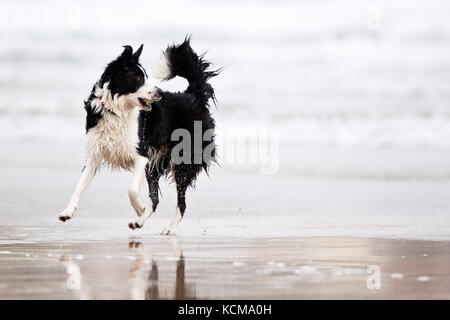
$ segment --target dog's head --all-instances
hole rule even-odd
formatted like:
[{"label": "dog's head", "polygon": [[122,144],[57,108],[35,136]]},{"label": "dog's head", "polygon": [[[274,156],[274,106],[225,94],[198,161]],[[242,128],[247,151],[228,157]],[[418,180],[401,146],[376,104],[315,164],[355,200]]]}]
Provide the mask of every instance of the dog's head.
[{"label": "dog's head", "polygon": [[143,49],[143,44],[133,53],[132,47],[127,45],[124,49],[120,56],[108,64],[103,73],[98,84],[96,95],[99,99],[102,105],[114,112],[122,112],[133,108],[138,107],[144,110],[151,110],[151,102],[159,100],[158,89],[151,86],[146,83],[147,76],[144,69],[138,61]]}]

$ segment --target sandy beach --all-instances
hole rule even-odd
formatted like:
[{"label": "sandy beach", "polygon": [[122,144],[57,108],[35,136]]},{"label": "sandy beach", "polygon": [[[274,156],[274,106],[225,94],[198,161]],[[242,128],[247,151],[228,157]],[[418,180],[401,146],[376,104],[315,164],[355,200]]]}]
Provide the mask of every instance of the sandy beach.
[{"label": "sandy beach", "polygon": [[[32,243],[18,242],[2,246],[0,262],[0,299],[7,299],[449,299],[449,246],[447,242],[431,241],[346,238],[277,238],[253,239],[209,237],[202,238],[180,237],[138,236],[128,240],[108,241],[74,242],[59,241]],[[374,268],[380,268],[379,288],[366,283]],[[2,228],[2,232],[20,233],[46,232],[38,227],[32,230],[25,228],[14,231]]]},{"label": "sandy beach", "polygon": [[[0,298],[7,299],[242,299],[450,299],[450,228],[447,213],[450,205],[446,191],[450,186],[446,172],[449,155],[444,153],[415,153],[417,161],[404,162],[413,151],[346,150],[347,152],[326,150],[301,150],[301,162],[286,154],[294,149],[282,145],[279,175],[261,176],[255,167],[231,167],[213,168],[210,178],[203,176],[188,199],[188,211],[176,237],[158,236],[173,214],[175,197],[173,186],[163,181],[161,203],[156,213],[140,231],[128,230],[127,223],[134,217],[126,195],[130,173],[101,171],[87,191],[73,220],[63,224],[56,219],[57,212],[64,207],[77,180],[82,161],[82,143],[47,143],[32,141],[17,143],[2,140],[2,149],[10,151],[1,156],[0,213]],[[379,288],[373,288],[367,281],[374,271],[379,271]],[[59,158],[56,164],[51,157]]]},{"label": "sandy beach", "polygon": [[[421,299],[450,299],[450,41],[449,1],[441,0],[431,3],[423,1],[293,1],[157,1],[24,1],[2,0],[0,15],[0,174],[0,299]],[[164,47],[182,40],[191,33],[193,49],[223,71],[211,80],[218,103],[210,108],[217,125],[216,130],[220,165],[211,168],[209,177],[202,173],[194,189],[187,191],[187,212],[174,238],[159,235],[175,214],[176,196],[174,185],[162,180],[159,208],[141,230],[129,230],[128,223],[137,219],[127,195],[132,173],[100,170],[81,199],[75,217],[64,224],[56,218],[65,207],[79,179],[84,159],[85,101],[108,62],[121,54],[124,45],[145,46],[139,61],[150,74]],[[189,84],[181,78],[160,82],[150,76],[146,82],[168,91],[184,91]],[[148,193],[144,185],[141,198]]]}]

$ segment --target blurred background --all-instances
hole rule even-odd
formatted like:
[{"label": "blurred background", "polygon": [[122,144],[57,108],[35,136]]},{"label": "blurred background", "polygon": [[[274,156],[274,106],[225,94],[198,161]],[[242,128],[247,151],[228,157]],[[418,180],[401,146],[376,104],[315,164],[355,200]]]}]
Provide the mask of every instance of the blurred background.
[{"label": "blurred background", "polygon": [[[239,136],[262,131],[277,133],[268,158],[260,154],[257,163],[225,163],[200,176],[195,189],[189,189],[186,216],[178,230],[186,259],[186,290],[194,288],[198,297],[347,298],[448,298],[450,221],[450,0],[280,0],[86,1],[0,0],[0,297],[84,297],[128,297],[127,287],[140,294],[155,284],[145,263],[149,249],[159,260],[161,292],[184,284],[184,260],[173,256],[159,234],[175,213],[176,195],[174,185],[162,180],[160,201],[157,212],[141,230],[129,230],[128,223],[136,218],[126,194],[132,173],[101,170],[83,197],[74,219],[63,225],[56,216],[64,208],[79,178],[84,156],[85,111],[83,103],[108,62],[120,55],[123,45],[144,46],[141,62],[150,75],[151,66],[168,44],[179,42],[192,33],[192,47],[224,71],[212,81],[219,104],[213,109],[219,136]],[[383,270],[383,288],[380,295],[366,289],[366,267],[378,263]],[[187,84],[183,78],[164,83],[148,80],[167,90],[184,90]],[[261,175],[264,160],[277,163],[272,175]],[[72,279],[78,279],[81,290],[73,290]],[[402,239],[397,242],[375,238]],[[219,149],[219,157],[227,150]]]},{"label": "blurred background", "polygon": [[[121,54],[123,45],[145,45],[141,60],[150,75],[152,64],[168,44],[182,41],[187,34],[192,34],[192,45],[198,53],[207,51],[207,58],[224,71],[211,81],[216,90],[219,105],[213,109],[219,138],[225,135],[241,136],[261,129],[277,133],[269,160],[277,163],[271,176],[261,175],[261,165],[226,163],[211,170],[211,177],[202,174],[188,201],[189,218],[184,220],[181,234],[276,236],[335,235],[404,237],[449,239],[450,136],[450,2],[444,0],[372,1],[359,0],[209,1],[2,1],[0,5],[0,204],[1,225],[49,225],[58,236],[67,237],[67,228],[78,227],[84,232],[87,222],[94,226],[85,238],[126,235],[131,212],[126,191],[131,178],[129,171],[116,175],[104,169],[80,202],[80,215],[62,228],[55,215],[63,209],[78,179],[83,162],[83,141],[85,121],[84,101],[108,62]],[[161,184],[163,197],[158,212],[142,233],[158,233],[172,215],[176,199],[174,187],[165,182]],[[184,90],[187,83],[182,78],[161,84],[150,78],[154,84],[169,90]],[[47,231],[35,236],[47,238],[52,234]],[[219,149],[219,157],[227,150]],[[105,230],[98,233],[100,223]]]},{"label": "blurred background", "polygon": [[[398,147],[450,147],[450,21],[448,17],[450,3],[444,0],[420,1],[303,0],[265,1],[116,1],[15,1],[1,0],[0,7],[0,138],[54,139],[67,140],[83,137],[84,117],[83,102],[106,64],[120,53],[122,45],[129,44],[135,47],[145,43],[142,63],[149,70],[167,44],[180,41],[190,32],[193,36],[192,46],[199,52],[208,51],[207,56],[218,67],[226,67],[221,75],[213,80],[219,102],[216,114],[219,126],[242,128],[241,122],[278,129],[282,140],[304,145],[345,147],[364,146],[387,148]],[[168,89],[184,89],[185,83],[181,81],[158,85]]]},{"label": "blurred background", "polygon": [[[449,298],[450,175],[450,0],[279,0],[268,1],[230,0],[72,1],[0,0],[0,298],[88,298],[141,297],[156,286],[152,271],[159,268],[160,297],[170,298],[179,286],[186,289],[185,297],[196,297],[329,298]],[[268,132],[274,140],[259,137],[256,163],[226,161],[199,176],[195,188],[188,191],[186,216],[178,230],[181,248],[158,235],[174,215],[177,196],[174,185],[161,179],[161,197],[156,214],[139,230],[130,230],[127,224],[137,218],[126,196],[132,173],[101,170],[81,199],[75,218],[63,224],[56,217],[65,207],[78,180],[84,159],[85,112],[83,103],[108,63],[122,52],[122,45],[145,46],[140,60],[148,72],[168,44],[179,42],[192,33],[192,47],[199,53],[207,51],[206,58],[225,70],[211,81],[216,90],[218,105],[212,108],[217,124],[218,138]],[[381,266],[383,290],[368,290],[366,279],[368,264]],[[187,84],[183,78],[161,83],[149,78],[150,82],[167,90],[184,90]],[[261,173],[264,166],[275,169],[268,176]],[[267,154],[260,154],[266,141],[270,144]],[[219,145],[219,158],[228,152]],[[142,200],[147,194],[147,186],[142,186]]]}]

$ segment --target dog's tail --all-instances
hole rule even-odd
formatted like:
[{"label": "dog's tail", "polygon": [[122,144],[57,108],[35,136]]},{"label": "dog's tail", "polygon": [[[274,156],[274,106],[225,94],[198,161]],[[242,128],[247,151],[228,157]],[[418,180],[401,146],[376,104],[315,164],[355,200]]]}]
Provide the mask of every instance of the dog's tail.
[{"label": "dog's tail", "polygon": [[199,56],[193,50],[190,45],[190,37],[186,37],[184,41],[181,44],[168,46],[166,50],[162,52],[160,60],[152,69],[152,76],[158,79],[164,80],[168,80],[178,76],[188,79],[189,85],[185,92],[192,94],[203,101],[204,105],[208,105],[208,100],[212,99],[215,104],[215,95],[214,90],[208,82],[209,79],[219,74],[221,70],[209,70],[211,65],[208,61],[204,60],[204,54]]}]

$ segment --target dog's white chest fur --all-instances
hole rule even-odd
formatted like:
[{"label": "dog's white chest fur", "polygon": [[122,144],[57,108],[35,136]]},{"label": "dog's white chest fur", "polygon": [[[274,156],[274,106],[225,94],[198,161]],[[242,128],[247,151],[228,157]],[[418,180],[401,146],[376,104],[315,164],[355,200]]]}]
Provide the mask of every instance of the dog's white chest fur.
[{"label": "dog's white chest fur", "polygon": [[99,164],[104,164],[109,166],[114,169],[122,168],[129,170],[134,167],[134,163],[137,153],[136,149],[138,141],[138,108],[126,113],[122,113],[120,116],[110,113],[104,113],[103,117],[95,127],[91,128],[87,134],[86,150],[87,156],[89,161],[93,161]]}]

